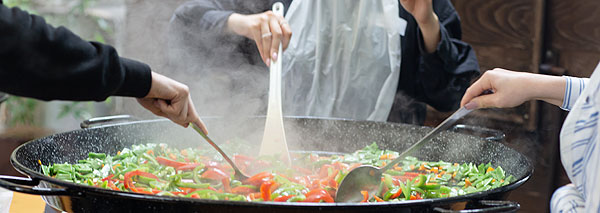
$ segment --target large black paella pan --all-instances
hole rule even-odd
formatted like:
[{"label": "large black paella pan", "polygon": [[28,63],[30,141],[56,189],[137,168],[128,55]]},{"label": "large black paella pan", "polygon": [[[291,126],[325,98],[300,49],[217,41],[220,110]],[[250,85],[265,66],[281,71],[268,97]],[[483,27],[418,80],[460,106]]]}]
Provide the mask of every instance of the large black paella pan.
[{"label": "large black paella pan", "polygon": [[[288,203],[221,201],[176,197],[157,196],[115,191],[71,183],[45,176],[41,172],[38,160],[44,164],[53,163],[75,162],[86,157],[89,152],[102,152],[113,154],[120,150],[133,144],[156,143],[166,143],[172,146],[182,148],[196,146],[204,141],[190,129],[185,129],[165,120],[151,120],[108,125],[58,134],[28,142],[16,149],[11,156],[11,162],[16,169],[31,178],[26,180],[9,177],[1,177],[0,186],[14,191],[43,195],[48,204],[60,210],[72,212],[243,212],[251,211],[270,212],[422,212],[433,211],[435,207],[447,208],[475,204],[482,200],[500,200],[505,198],[509,192],[523,184],[532,174],[533,167],[526,157],[520,153],[497,142],[491,142],[482,138],[453,132],[445,132],[431,143],[412,155],[422,160],[433,161],[441,160],[460,163],[491,163],[504,169],[507,173],[516,177],[516,181],[506,186],[486,191],[455,197],[437,199],[415,200],[392,203]],[[284,118],[290,150],[349,153],[376,142],[384,149],[403,151],[431,129],[412,125],[377,122],[304,118]],[[265,118],[247,118],[234,122],[214,118],[205,120],[214,140],[222,141],[233,136],[243,138],[250,143],[259,143]],[[514,209],[515,205],[495,208],[502,210]]]}]

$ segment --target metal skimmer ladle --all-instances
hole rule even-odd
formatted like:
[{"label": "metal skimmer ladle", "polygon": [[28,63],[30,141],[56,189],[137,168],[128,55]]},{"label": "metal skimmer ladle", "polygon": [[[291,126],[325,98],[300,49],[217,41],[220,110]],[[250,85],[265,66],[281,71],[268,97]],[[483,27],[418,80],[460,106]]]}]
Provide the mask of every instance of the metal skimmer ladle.
[{"label": "metal skimmer ladle", "polygon": [[362,200],[364,196],[359,192],[364,191],[368,191],[370,196],[376,193],[379,187],[381,180],[381,176],[383,173],[397,164],[409,154],[414,151],[422,147],[439,133],[449,128],[458,120],[472,111],[463,107],[462,107],[445,120],[439,125],[416,143],[402,153],[394,160],[382,168],[380,168],[368,165],[360,166],[350,171],[341,182],[336,193],[335,202],[358,202]]},{"label": "metal skimmer ladle", "polygon": [[227,162],[231,165],[235,172],[234,177],[238,180],[245,180],[249,178],[250,176],[242,172],[228,156],[223,152],[221,148],[212,141],[199,127],[192,123],[190,123],[190,124],[194,130],[200,134],[206,141],[218,151]]}]

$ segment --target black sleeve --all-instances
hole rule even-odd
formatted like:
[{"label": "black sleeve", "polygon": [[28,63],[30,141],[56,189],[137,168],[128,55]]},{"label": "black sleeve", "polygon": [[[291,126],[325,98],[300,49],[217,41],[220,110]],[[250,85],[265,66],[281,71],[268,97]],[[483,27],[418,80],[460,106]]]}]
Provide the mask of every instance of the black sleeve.
[{"label": "black sleeve", "polygon": [[[264,65],[254,41],[242,36],[236,35],[227,31],[227,20],[232,13],[247,14],[255,14],[264,12],[271,9],[272,5],[276,0],[255,0],[251,1],[243,0],[192,0],[184,3],[177,8],[169,24],[169,33],[168,37],[169,45],[169,62],[172,66],[186,69],[199,64],[207,69],[200,69],[199,72],[209,72],[208,70],[215,67],[231,67],[236,68],[247,64],[254,65]],[[283,0],[284,5],[288,8],[292,0]]]},{"label": "black sleeve", "polygon": [[101,101],[112,95],[124,96],[143,97],[149,92],[151,84],[151,72],[148,65],[132,60],[120,57],[113,47],[94,42],[85,41],[64,27],[55,28],[46,23],[42,17],[31,15],[17,8],[10,9],[0,4],[0,90],[11,94],[47,100],[74,100],[78,101],[89,100]]},{"label": "black sleeve", "polygon": [[252,1],[242,0],[191,0],[193,1],[188,1],[178,7],[171,21],[179,22],[199,34],[208,32],[218,34],[224,34],[227,26],[227,20],[232,13],[251,14],[260,13],[271,9],[271,5],[276,1],[272,0],[256,0]]},{"label": "black sleeve", "polygon": [[441,39],[434,53],[427,53],[424,47],[422,35],[419,29],[417,38],[421,57],[419,61],[419,68],[417,76],[418,81],[417,98],[440,111],[450,111],[456,109],[464,93],[468,87],[472,78],[479,74],[479,67],[475,53],[471,46],[461,40],[461,27],[459,17],[455,9],[448,0],[443,0],[439,1],[434,1],[434,10],[438,16],[440,23],[440,29]]}]

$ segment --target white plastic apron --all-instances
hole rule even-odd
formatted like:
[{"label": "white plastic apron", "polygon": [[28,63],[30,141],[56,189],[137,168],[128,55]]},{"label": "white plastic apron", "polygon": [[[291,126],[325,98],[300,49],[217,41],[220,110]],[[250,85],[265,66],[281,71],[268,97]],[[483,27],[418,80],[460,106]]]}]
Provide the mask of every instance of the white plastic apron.
[{"label": "white plastic apron", "polygon": [[364,0],[351,1],[343,0],[294,0],[285,17],[291,27],[293,33],[288,49],[283,53],[282,94],[284,115],[327,117],[332,117],[365,120],[385,121],[389,115],[397,88],[399,79],[401,56],[400,36],[404,34],[406,21],[399,17],[399,5],[397,0],[384,0],[380,1]]}]

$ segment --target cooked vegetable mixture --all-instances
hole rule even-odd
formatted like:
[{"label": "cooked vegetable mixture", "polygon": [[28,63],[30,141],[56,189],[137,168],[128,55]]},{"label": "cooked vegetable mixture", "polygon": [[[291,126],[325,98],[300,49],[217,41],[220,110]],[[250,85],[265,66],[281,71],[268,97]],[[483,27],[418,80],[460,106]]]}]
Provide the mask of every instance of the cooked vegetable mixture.
[{"label": "cooked vegetable mixture", "polygon": [[[256,175],[246,180],[233,180],[233,170],[225,161],[215,161],[213,157],[208,157],[207,150],[190,148],[180,150],[161,144],[134,145],[131,149],[126,148],[112,156],[102,153],[89,153],[88,158],[80,161],[76,164],[53,164],[41,167],[44,174],[61,180],[114,190],[166,196],[175,196],[205,199],[247,201],[304,202],[333,202],[338,185],[348,172],[359,165],[383,166],[398,156],[397,152],[379,149],[376,143],[350,154],[342,155],[322,156],[312,153],[294,155],[294,166],[288,168],[274,157],[253,157],[235,154],[234,160],[240,169]],[[403,161],[383,174],[379,192],[370,196],[367,191],[362,192],[364,198],[362,202],[374,202],[395,201],[449,197],[487,190],[509,184],[515,178],[506,175],[501,167],[494,167],[489,163],[480,165],[443,162],[431,162],[421,161],[413,157],[406,157]],[[268,167],[267,171],[260,170]]]}]

